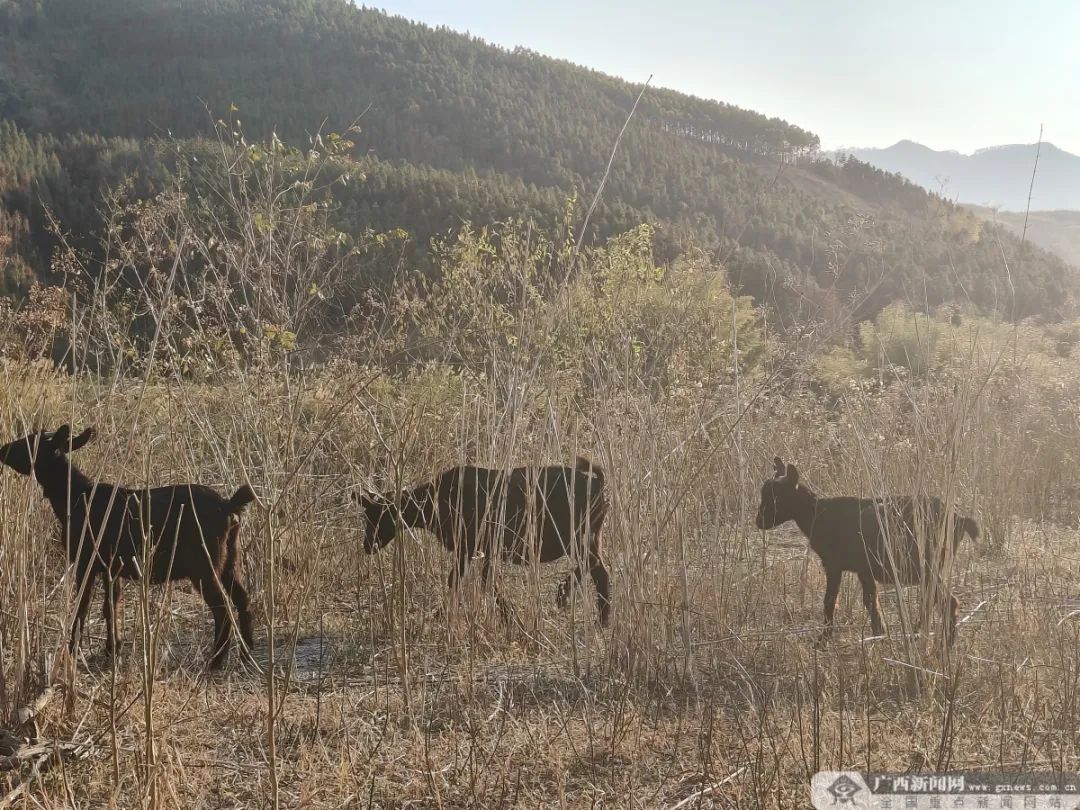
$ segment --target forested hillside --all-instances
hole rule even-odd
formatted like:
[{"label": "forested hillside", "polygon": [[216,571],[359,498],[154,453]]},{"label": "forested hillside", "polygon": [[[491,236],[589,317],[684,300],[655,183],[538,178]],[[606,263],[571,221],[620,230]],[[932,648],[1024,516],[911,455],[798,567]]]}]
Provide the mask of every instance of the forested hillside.
[{"label": "forested hillside", "polygon": [[1075,267],[1080,269],[1080,211],[1061,210],[1037,211],[1022,213],[1006,211],[977,206],[965,206],[985,220],[1003,225],[1017,236],[1024,236],[1028,240],[1057,255]]},{"label": "forested hillside", "polygon": [[[452,31],[427,27],[334,0],[6,0],[0,4],[0,117],[8,122],[0,130],[0,292],[18,293],[32,277],[47,276],[54,243],[44,206],[55,212],[61,230],[86,240],[101,225],[97,212],[107,191],[132,178],[131,195],[154,195],[175,177],[177,149],[198,149],[220,118],[253,141],[276,134],[287,142],[306,147],[313,132],[341,132],[360,119],[350,156],[363,180],[334,190],[341,227],[353,233],[402,227],[411,234],[411,254],[423,264],[431,240],[470,221],[479,225],[516,217],[548,229],[561,219],[571,196],[590,201],[604,173],[613,145],[640,87],[528,51],[500,49]],[[783,310],[808,312],[858,299],[867,315],[896,300],[966,304],[1012,317],[1060,315],[1077,282],[1063,263],[1019,241],[899,178],[850,160],[839,165],[814,158],[818,137],[784,121],[666,90],[649,89],[626,133],[587,235],[593,243],[647,222],[657,226],[659,256],[669,259],[694,247],[716,256],[737,288]],[[1002,257],[1015,264],[1008,279]]]}]

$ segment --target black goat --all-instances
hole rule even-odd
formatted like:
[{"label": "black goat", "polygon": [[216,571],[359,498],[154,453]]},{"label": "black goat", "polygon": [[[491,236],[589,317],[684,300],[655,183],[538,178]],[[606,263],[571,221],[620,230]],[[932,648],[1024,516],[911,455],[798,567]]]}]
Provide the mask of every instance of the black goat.
[{"label": "black goat", "polygon": [[[597,607],[601,625],[607,625],[610,615],[609,573],[602,559],[601,532],[607,509],[602,469],[581,457],[574,466],[519,467],[508,472],[471,466],[449,468],[427,483],[405,491],[398,496],[358,496],[365,514],[364,550],[371,554],[389,543],[403,527],[425,528],[435,534],[446,548],[458,555],[447,584],[452,590],[477,552],[483,555],[482,578],[485,584],[489,581],[491,563],[495,555],[521,565],[537,559],[541,564],[571,555],[577,566],[559,586],[558,604],[565,607],[573,582],[581,583],[586,566],[597,590]],[[500,598],[498,604],[505,615],[506,609]]]},{"label": "black goat", "polygon": [[949,610],[947,638],[952,643],[959,611],[958,602],[942,579],[945,556],[949,548],[941,533],[948,528],[954,551],[965,532],[973,538],[980,536],[978,526],[972,518],[953,513],[947,527],[945,504],[937,497],[896,497],[869,499],[850,497],[821,498],[799,482],[798,470],[778,457],[774,459],[775,476],[764,483],[755,523],[759,529],[770,529],[793,519],[823,563],[827,581],[824,605],[825,626],[821,639],[823,643],[831,635],[834,613],[843,574],[847,570],[858,575],[862,587],[864,604],[868,610],[874,635],[883,635],[877,583],[924,584],[930,587],[932,601]]},{"label": "black goat", "polygon": [[214,617],[215,637],[210,666],[217,669],[225,660],[231,645],[232,623],[227,603],[230,598],[235,608],[241,636],[250,649],[254,640],[248,595],[238,577],[239,550],[238,545],[239,518],[247,505],[256,499],[253,491],[245,484],[228,500],[206,486],[191,484],[142,489],[133,489],[92,481],[71,462],[67,454],[84,446],[95,436],[92,427],[73,437],[67,424],[54,432],[38,431],[0,447],[0,463],[37,480],[61,524],[69,560],[74,562],[80,594],[71,630],[70,649],[75,653],[97,575],[105,577],[104,613],[107,627],[107,652],[114,652],[120,640],[122,585],[118,580],[140,578],[145,572],[144,545],[151,550],[149,578],[152,583],[189,579],[202,595]]}]

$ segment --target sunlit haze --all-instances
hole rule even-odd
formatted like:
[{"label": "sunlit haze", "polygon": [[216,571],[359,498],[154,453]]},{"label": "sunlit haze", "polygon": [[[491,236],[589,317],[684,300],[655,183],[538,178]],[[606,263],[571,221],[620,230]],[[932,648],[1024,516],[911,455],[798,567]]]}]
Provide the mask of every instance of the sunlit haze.
[{"label": "sunlit haze", "polygon": [[992,0],[941,3],[929,0],[900,3],[845,1],[768,0],[751,3],[675,0],[660,4],[641,0],[514,2],[491,0],[385,0],[386,11],[433,25],[445,25],[507,47],[522,46],[639,82],[654,74],[655,84],[731,103],[783,119],[818,133],[824,148],[889,145],[901,139],[912,139],[936,149],[973,150],[991,145],[1035,142],[1043,125],[1045,139],[1070,152],[1080,152],[1080,51],[1074,41],[1080,29],[1080,3],[1063,0],[1024,4]]}]

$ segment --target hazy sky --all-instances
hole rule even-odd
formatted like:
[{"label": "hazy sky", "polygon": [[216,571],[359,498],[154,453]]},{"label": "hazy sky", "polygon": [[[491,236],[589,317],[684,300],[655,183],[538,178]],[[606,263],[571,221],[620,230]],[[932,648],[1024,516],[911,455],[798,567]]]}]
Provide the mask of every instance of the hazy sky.
[{"label": "hazy sky", "polygon": [[546,0],[381,0],[385,10],[434,25],[443,24],[505,46],[520,45],[639,82],[654,74],[654,83],[778,116],[818,134],[826,148],[845,146],[886,146],[906,137],[936,148],[968,152],[988,145],[1035,142],[1042,123],[1046,140],[1077,154],[1080,149],[1080,0],[762,0]]}]

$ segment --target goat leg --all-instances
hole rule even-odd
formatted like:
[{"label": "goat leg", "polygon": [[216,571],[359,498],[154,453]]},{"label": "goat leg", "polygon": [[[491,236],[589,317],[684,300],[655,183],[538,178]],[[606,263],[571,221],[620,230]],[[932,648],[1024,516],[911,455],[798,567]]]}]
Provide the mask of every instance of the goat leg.
[{"label": "goat leg", "polygon": [[458,552],[458,557],[455,564],[450,570],[447,583],[447,587],[449,591],[455,591],[461,578],[465,576],[469,562],[469,558],[463,549]]},{"label": "goat leg", "polygon": [[494,597],[499,616],[504,623],[508,622],[512,615],[509,605],[505,601],[497,584],[492,580],[491,575],[492,565],[490,556],[484,556],[481,570],[481,583],[485,590],[490,590]]},{"label": "goat leg", "polygon": [[942,616],[946,644],[951,647],[954,642],[959,615],[959,602],[948,587],[939,584],[939,595],[936,601]]},{"label": "goat leg", "polygon": [[69,650],[73,657],[77,650],[89,606],[97,573],[91,565],[85,568],[79,567],[76,580],[79,588],[79,597],[75,614],[73,618],[69,643]]},{"label": "goat leg", "polygon": [[824,627],[818,639],[818,646],[824,646],[831,637],[833,629],[834,615],[838,599],[843,573],[841,569],[826,569],[826,590],[824,598]]},{"label": "goat leg", "polygon": [[227,596],[215,576],[211,575],[202,579],[201,590],[205,601],[213,616],[215,627],[214,644],[209,665],[210,670],[220,669],[226,661],[231,647],[232,623],[227,604]]},{"label": "goat leg", "polygon": [[457,558],[454,563],[449,572],[447,580],[447,600],[448,598],[447,611],[448,615],[453,606],[453,602],[458,596],[458,585],[460,581],[465,575],[470,561],[468,556],[462,548],[458,553]]},{"label": "goat leg", "polygon": [[880,611],[878,588],[872,573],[868,571],[863,571],[858,574],[862,586],[863,596],[863,602],[870,616],[872,635],[877,636],[885,635]]},{"label": "goat leg", "polygon": [[564,609],[569,605],[572,588],[580,586],[584,573],[584,566],[580,564],[575,566],[571,572],[568,572],[559,585],[557,590],[556,597],[557,608]]},{"label": "goat leg", "polygon": [[104,581],[105,594],[104,595],[103,612],[106,624],[106,651],[109,656],[115,655],[122,643],[123,603],[123,593],[121,581],[116,577],[106,574]]},{"label": "goat leg", "polygon": [[590,575],[594,583],[596,593],[598,616],[598,622],[603,627],[607,627],[610,621],[611,600],[610,595],[610,574],[605,564],[598,554],[590,554]]}]

